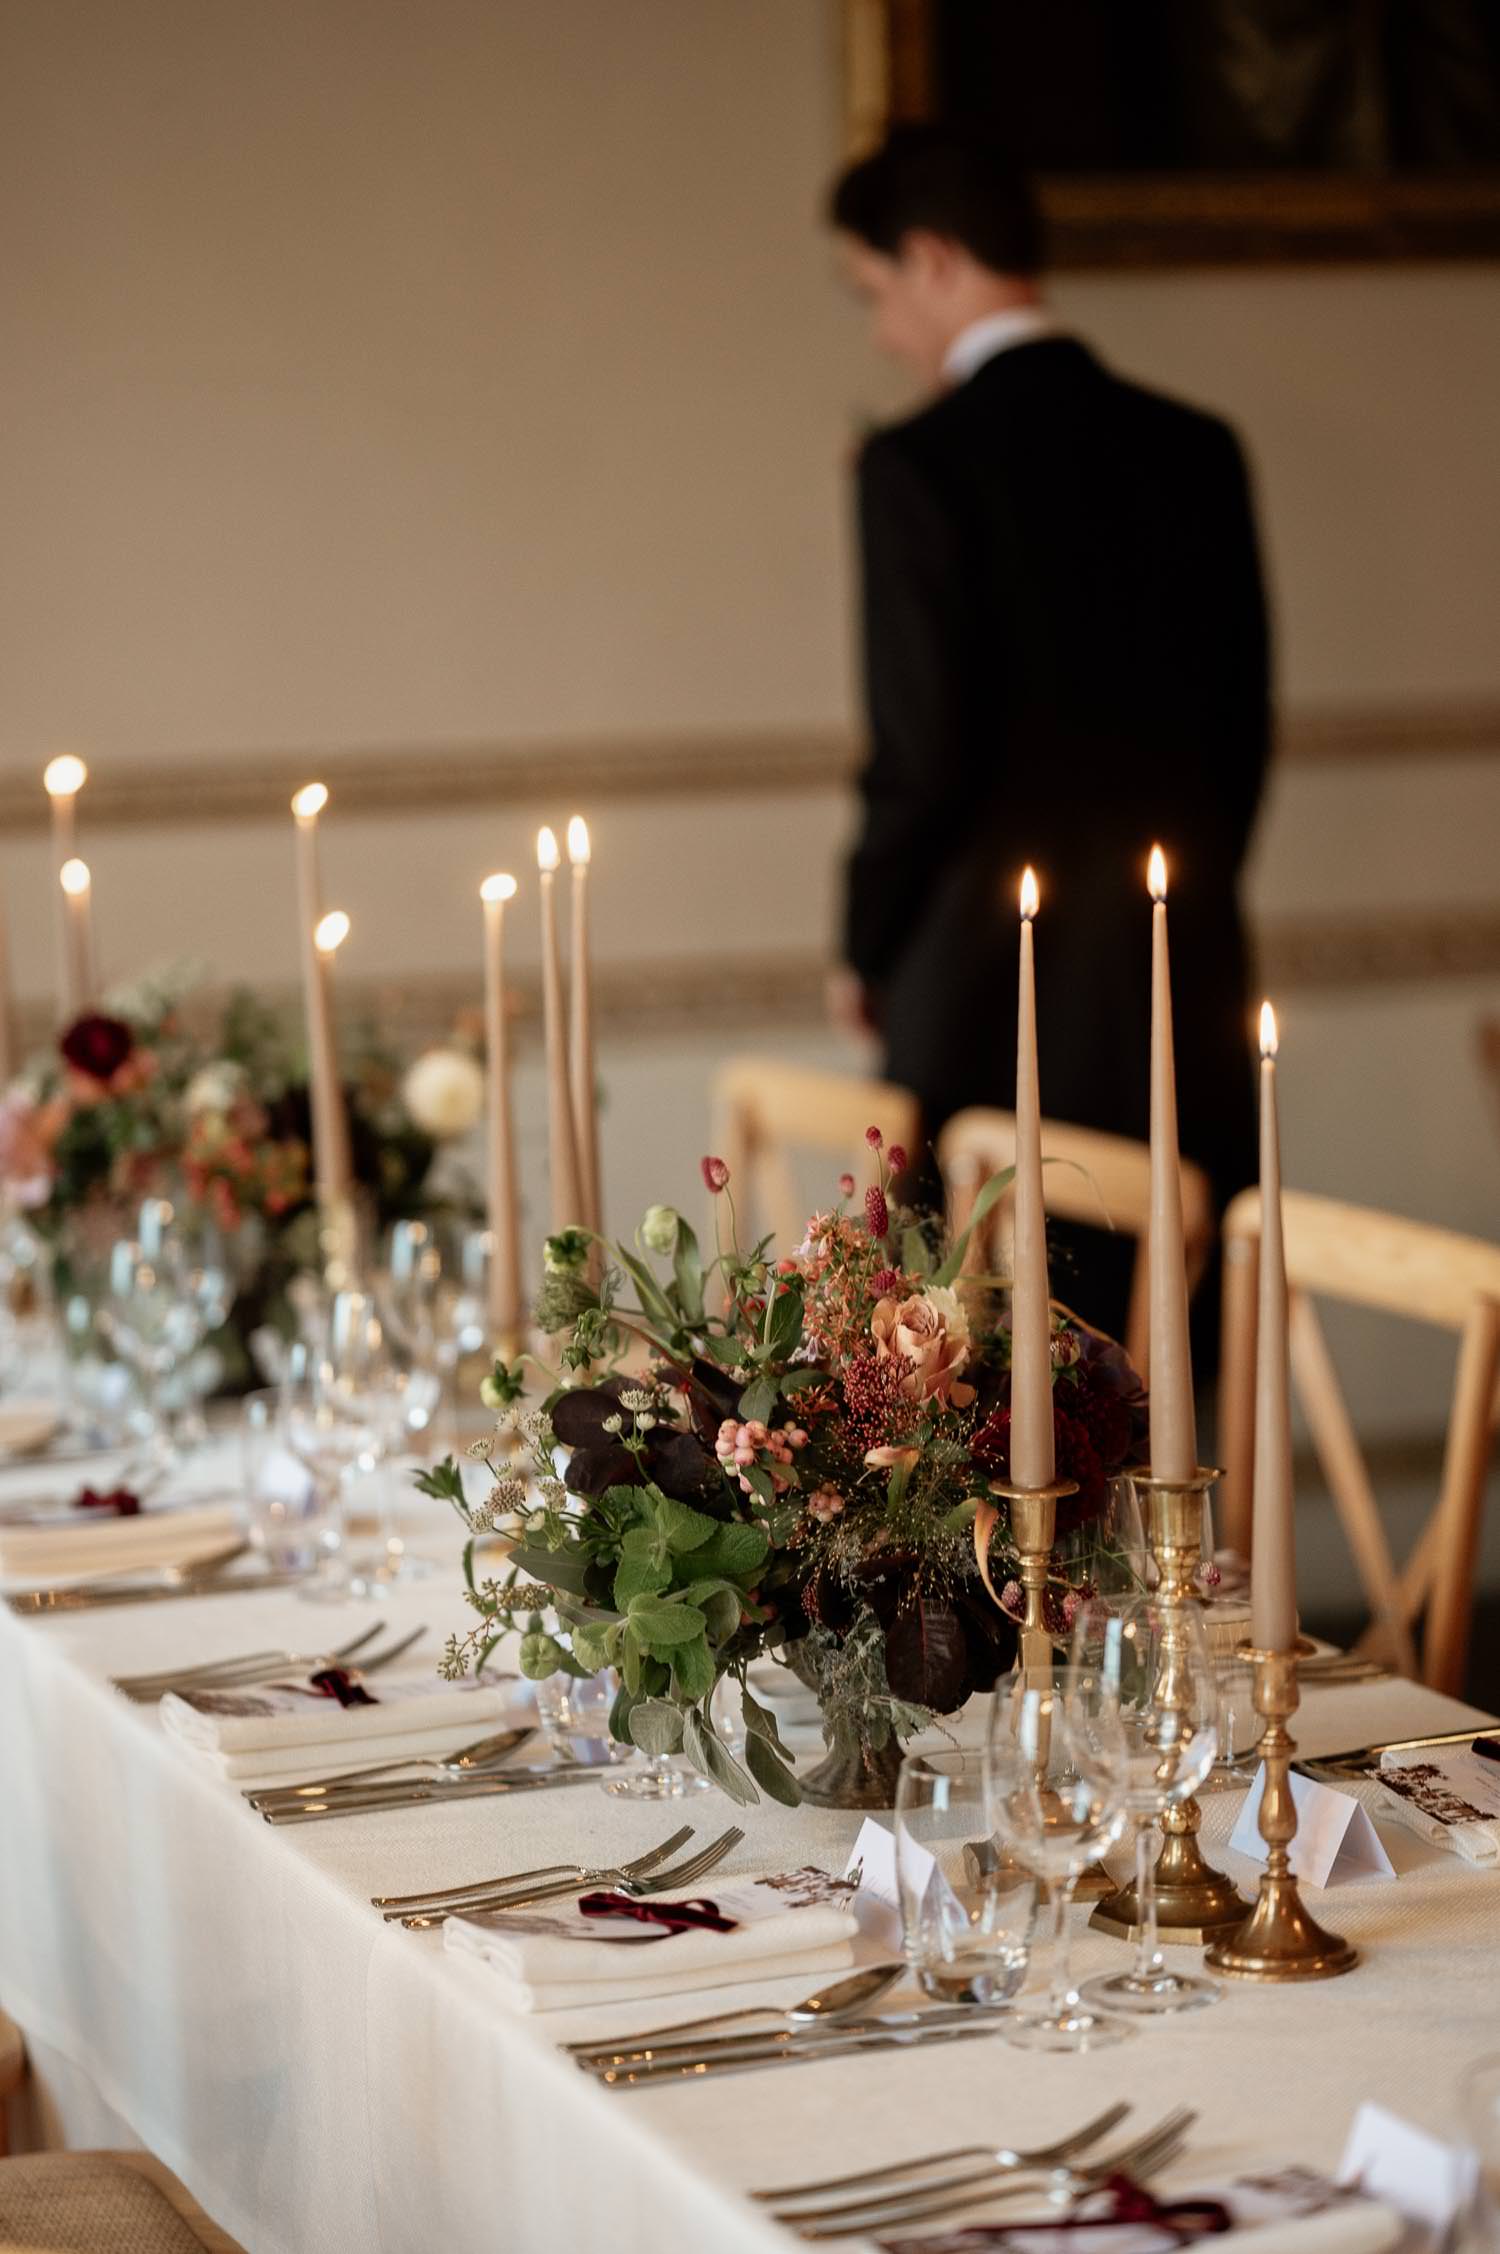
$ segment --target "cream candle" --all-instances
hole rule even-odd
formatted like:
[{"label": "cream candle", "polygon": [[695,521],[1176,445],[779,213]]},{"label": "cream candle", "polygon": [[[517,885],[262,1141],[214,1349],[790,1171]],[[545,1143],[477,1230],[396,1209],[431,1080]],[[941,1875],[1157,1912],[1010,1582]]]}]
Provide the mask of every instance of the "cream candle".
[{"label": "cream candle", "polygon": [[64,998],[67,1018],[76,1019],[94,1006],[95,980],[91,874],[87,864],[75,855],[63,863],[59,876],[64,912],[65,960]]},{"label": "cream candle", "polygon": [[1166,897],[1167,875],[1164,853],[1158,844],[1150,854],[1148,881],[1152,899],[1152,995],[1150,1061],[1149,1395],[1151,1472],[1158,1479],[1189,1482],[1198,1468],[1188,1315],[1188,1299],[1182,1209]]},{"label": "cream candle", "polygon": [[1286,1267],[1283,1237],[1276,1067],[1278,1036],[1275,1014],[1269,1002],[1262,1003],[1260,1029],[1260,1178],[1261,1218],[1257,1342],[1252,1537],[1252,1643],[1258,1649],[1286,1652],[1296,1645],[1297,1622]]},{"label": "cream candle", "polygon": [[571,943],[570,1080],[579,1184],[584,1221],[595,1232],[600,1228],[600,1198],[595,1056],[593,1031],[589,893],[590,885],[591,844],[587,822],[577,814],[568,821],[567,848],[571,872]]},{"label": "cream candle", "polygon": [[338,1063],[333,991],[334,959],[350,931],[350,918],[337,909],[321,917],[312,933],[312,977],[307,991],[309,1068],[314,1154],[314,1174],[319,1204],[326,1216],[347,1205],[352,1187],[347,1115]]},{"label": "cream candle", "polygon": [[63,867],[76,858],[77,832],[76,808],[78,795],[87,780],[88,770],[83,760],[69,753],[50,759],[43,771],[43,784],[49,799],[53,867],[60,884],[57,931],[58,997],[63,1016],[77,1015],[77,1005],[70,999],[74,985],[73,953],[76,943],[67,887],[61,884]]},{"label": "cream candle", "polygon": [[1037,1060],[1033,928],[1040,897],[1034,870],[1026,868],[1020,887],[1020,951],[1015,1119],[1014,1250],[1011,1302],[1012,1336],[1010,1471],[1012,1485],[1033,1490],[1048,1487],[1056,1476],[1052,1398],[1050,1298],[1042,1182],[1041,1125]]},{"label": "cream candle", "polygon": [[543,826],[537,839],[541,927],[545,1048],[548,1091],[551,1214],[554,1233],[584,1222],[570,1081],[563,983],[557,924],[555,886],[560,857],[553,829]]},{"label": "cream candle", "polygon": [[484,971],[487,1107],[487,1207],[491,1245],[488,1281],[488,1316],[493,1339],[513,1344],[521,1328],[518,1193],[512,1123],[508,1034],[505,1011],[504,962],[504,907],[518,892],[515,876],[500,872],[487,877],[480,886],[484,923]]}]

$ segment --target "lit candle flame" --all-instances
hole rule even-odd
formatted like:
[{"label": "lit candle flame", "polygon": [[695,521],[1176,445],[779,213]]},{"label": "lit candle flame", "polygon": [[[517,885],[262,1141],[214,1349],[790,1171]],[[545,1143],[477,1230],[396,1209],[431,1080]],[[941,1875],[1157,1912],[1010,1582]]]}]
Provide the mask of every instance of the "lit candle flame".
[{"label": "lit candle flame", "polygon": [[44,769],[43,780],[45,790],[52,797],[73,797],[87,781],[88,771],[83,760],[74,755],[67,754],[54,757]]},{"label": "lit candle flame", "polygon": [[552,872],[558,869],[560,857],[556,836],[550,826],[543,826],[538,832],[536,848],[537,866],[543,872]]},{"label": "lit candle flame", "polygon": [[75,857],[64,861],[59,872],[59,880],[64,892],[72,897],[79,897],[88,893],[91,886],[91,873],[89,867],[82,859]]},{"label": "lit candle flame", "polygon": [[1152,847],[1148,863],[1148,888],[1153,901],[1164,901],[1167,893],[1167,868],[1165,856],[1160,845],[1156,844]]},{"label": "lit candle flame", "polygon": [[480,888],[481,897],[484,902],[503,902],[514,898],[518,889],[516,878],[511,873],[493,873],[483,881]]},{"label": "lit candle flame", "polygon": [[1260,1052],[1263,1058],[1274,1058],[1278,1050],[1279,1042],[1277,1022],[1274,1010],[1268,999],[1261,1004],[1260,1017]]},{"label": "lit candle flame", "polygon": [[1039,905],[1039,887],[1035,871],[1028,864],[1023,873],[1020,885],[1020,914],[1023,919],[1029,921],[1036,916]]},{"label": "lit candle flame", "polygon": [[574,867],[587,865],[591,857],[590,835],[586,821],[581,815],[575,815],[569,819],[567,830],[567,849],[570,862]]},{"label": "lit candle flame", "polygon": [[328,802],[329,796],[327,786],[320,782],[312,782],[296,791],[291,801],[291,810],[299,821],[310,821],[323,811]]},{"label": "lit candle flame", "polygon": [[319,953],[326,956],[332,956],[346,939],[351,928],[349,915],[341,910],[333,910],[323,916],[314,929],[314,944]]}]

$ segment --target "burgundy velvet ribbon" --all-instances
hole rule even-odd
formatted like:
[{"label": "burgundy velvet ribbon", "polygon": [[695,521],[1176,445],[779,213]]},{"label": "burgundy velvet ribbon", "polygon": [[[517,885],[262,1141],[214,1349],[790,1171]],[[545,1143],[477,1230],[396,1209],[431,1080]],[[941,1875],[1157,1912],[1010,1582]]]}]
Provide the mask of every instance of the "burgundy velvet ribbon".
[{"label": "burgundy velvet ribbon", "polygon": [[1014,2237],[1033,2234],[1151,2225],[1183,2243],[1228,2231],[1234,2226],[1229,2210],[1219,2201],[1203,2198],[1161,2203],[1126,2174],[1111,2176],[1099,2189],[1109,2200],[1108,2212],[1098,2214],[1073,2213],[1062,2219],[1033,2222],[967,2226],[938,2240],[882,2239],[879,2244],[890,2254],[920,2245],[930,2254],[937,2248],[952,2248],[954,2254],[1001,2246]]},{"label": "burgundy velvet ribbon", "polygon": [[376,1698],[344,1667],[333,1666],[313,1672],[308,1679],[311,1686],[320,1696],[337,1699],[340,1706],[346,1708],[377,1703]]},{"label": "burgundy velvet ribbon", "polygon": [[722,1916],[711,1901],[702,1898],[677,1902],[642,1901],[617,1892],[600,1891],[584,1895],[577,1906],[585,1916],[609,1918],[618,1917],[664,1925],[671,1934],[696,1928],[722,1932],[736,1930],[737,1921]]},{"label": "burgundy velvet ribbon", "polygon": [[106,1511],[121,1517],[139,1515],[141,1508],[140,1497],[124,1487],[102,1493],[86,1485],[74,1500],[74,1508]]}]

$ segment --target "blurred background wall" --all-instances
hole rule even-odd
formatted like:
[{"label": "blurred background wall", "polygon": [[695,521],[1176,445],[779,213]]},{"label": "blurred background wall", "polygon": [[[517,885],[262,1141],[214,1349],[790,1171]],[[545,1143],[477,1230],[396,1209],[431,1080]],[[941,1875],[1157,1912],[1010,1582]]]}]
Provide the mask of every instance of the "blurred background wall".
[{"label": "blurred background wall", "polygon": [[[692,1197],[714,1058],[748,1046],[860,1062],[818,1020],[856,728],[845,477],[860,428],[900,404],[836,286],[819,201],[842,150],[836,10],[800,0],[2,0],[0,30],[0,867],[20,993],[41,1004],[52,982],[52,895],[37,777],[48,754],[80,750],[95,775],[81,813],[108,975],[176,956],[289,990],[296,974],[287,789],[320,770],[336,789],[324,841],[330,893],[355,919],[341,965],[350,1006],[435,1022],[477,995],[477,879],[495,865],[526,870],[536,823],[583,807],[595,828],[610,1213],[625,1225],[650,1196]],[[1125,370],[1230,414],[1255,458],[1277,607],[1285,740],[1252,880],[1265,972],[1282,1004],[1288,1178],[1494,1236],[1500,1095],[1480,1066],[1478,1025],[1500,1010],[1499,286],[1493,265],[1069,275],[1055,290],[1061,313]],[[1342,1327],[1360,1423],[1398,1455],[1441,1429],[1450,1371],[1443,1343]],[[539,1191],[543,1121],[523,1102],[530,1188]],[[515,919],[522,974],[534,960],[530,887]]]}]

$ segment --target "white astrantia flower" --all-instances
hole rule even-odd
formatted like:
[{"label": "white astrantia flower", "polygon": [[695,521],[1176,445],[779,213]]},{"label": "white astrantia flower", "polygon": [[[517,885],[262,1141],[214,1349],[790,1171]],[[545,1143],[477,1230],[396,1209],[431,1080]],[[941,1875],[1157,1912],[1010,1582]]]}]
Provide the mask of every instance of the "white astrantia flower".
[{"label": "white astrantia flower", "polygon": [[439,1141],[455,1139],[468,1133],[476,1124],[483,1110],[485,1086],[483,1071],[477,1061],[463,1050],[436,1047],[417,1058],[408,1070],[402,1086],[403,1101],[414,1123],[421,1131]]},{"label": "white astrantia flower", "polygon": [[244,1066],[230,1059],[219,1059],[203,1065],[189,1081],[184,1097],[185,1108],[191,1114],[228,1112],[247,1091],[248,1077]]}]

